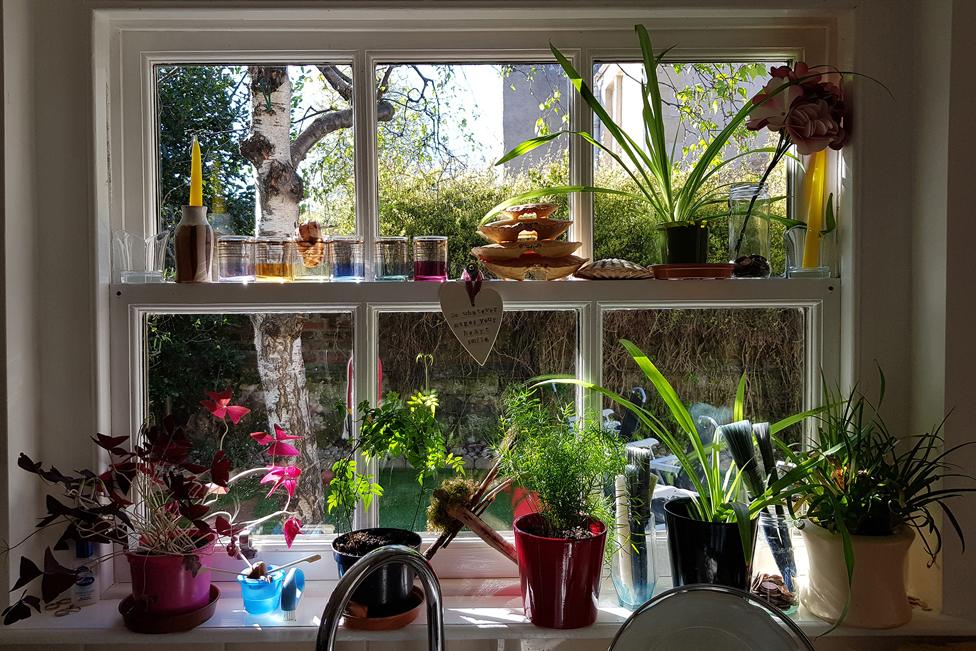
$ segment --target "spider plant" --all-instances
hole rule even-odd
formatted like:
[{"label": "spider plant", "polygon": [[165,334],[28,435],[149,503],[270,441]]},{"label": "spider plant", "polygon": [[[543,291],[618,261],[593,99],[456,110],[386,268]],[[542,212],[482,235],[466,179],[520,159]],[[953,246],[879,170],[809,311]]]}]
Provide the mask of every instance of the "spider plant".
[{"label": "spider plant", "polygon": [[[747,558],[751,556],[751,521],[771,505],[782,504],[788,499],[797,477],[802,475],[812,464],[812,460],[798,460],[797,467],[776,480],[767,481],[764,487],[748,498],[743,498],[744,469],[732,464],[723,472],[720,461],[721,436],[708,446],[702,442],[692,417],[673,387],[647,356],[631,341],[623,339],[621,343],[662,398],[677,426],[675,431],[649,409],[638,405],[613,391],[595,384],[564,376],[550,376],[539,379],[541,384],[574,384],[599,393],[629,411],[662,443],[675,455],[679,464],[692,483],[696,495],[691,498],[690,517],[707,522],[737,524]],[[768,432],[773,435],[817,413],[819,408],[795,414],[769,425]],[[734,413],[741,416],[744,400],[744,381],[740,381],[736,396]]]},{"label": "spider plant", "polygon": [[713,139],[682,182],[678,178],[679,173],[675,156],[677,137],[669,143],[665,131],[663,105],[656,67],[671,48],[655,56],[648,30],[642,25],[636,25],[635,29],[641,47],[645,81],[641,82],[643,126],[643,143],[638,142],[613,120],[566,56],[550,43],[552,53],[567,75],[573,86],[590,108],[619,148],[620,155],[586,131],[562,130],[532,138],[521,143],[497,161],[496,166],[508,162],[562,136],[575,136],[601,150],[624,170],[636,188],[635,192],[602,187],[577,185],[544,187],[514,196],[494,207],[483,218],[484,223],[508,206],[549,196],[576,192],[603,193],[628,196],[646,203],[651,211],[665,225],[680,225],[703,221],[702,211],[710,205],[725,203],[728,199],[722,195],[732,183],[717,184],[715,175],[727,165],[742,157],[763,153],[777,154],[777,147],[752,148],[720,161],[720,155],[736,131],[745,121],[755,105],[748,101]]}]

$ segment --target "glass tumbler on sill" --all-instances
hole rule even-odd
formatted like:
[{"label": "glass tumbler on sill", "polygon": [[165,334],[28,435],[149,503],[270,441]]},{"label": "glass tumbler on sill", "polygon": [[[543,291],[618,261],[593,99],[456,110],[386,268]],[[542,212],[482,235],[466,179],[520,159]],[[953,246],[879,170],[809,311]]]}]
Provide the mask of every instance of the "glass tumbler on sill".
[{"label": "glass tumbler on sill", "polygon": [[323,240],[311,241],[297,240],[296,245],[296,257],[293,270],[295,281],[325,281],[329,279],[330,271],[328,243]]},{"label": "glass tumbler on sill", "polygon": [[822,279],[829,278],[831,274],[830,267],[823,263],[826,243],[830,241],[831,234],[821,236],[819,244],[819,258],[814,266],[803,266],[804,251],[807,243],[807,228],[805,224],[800,224],[787,229],[784,236],[786,271],[786,276],[790,278]]},{"label": "glass tumbler on sill", "polygon": [[329,253],[332,264],[332,280],[342,282],[359,282],[365,280],[364,243],[362,239],[355,237],[334,237],[328,243]]},{"label": "glass tumbler on sill", "polygon": [[395,236],[378,238],[375,243],[373,263],[375,281],[404,281],[410,278],[408,251],[408,238]]},{"label": "glass tumbler on sill", "polygon": [[266,237],[255,238],[255,277],[258,282],[287,282],[293,280],[294,276],[295,252],[295,244],[293,240],[289,239]]},{"label": "glass tumbler on sill", "polygon": [[255,281],[255,243],[254,238],[246,236],[234,236],[224,235],[217,238],[217,265],[219,282],[234,282],[243,283]]},{"label": "glass tumbler on sill", "polygon": [[797,611],[800,601],[800,592],[797,585],[797,567],[793,542],[795,523],[789,515],[769,512],[761,512],[758,521],[758,532],[753,560],[753,572],[751,591],[754,595],[789,614]]},{"label": "glass tumbler on sill", "polygon": [[112,262],[115,281],[126,284],[164,283],[164,271],[170,232],[167,230],[145,238],[123,230],[117,230],[112,233]]},{"label": "glass tumbler on sill", "polygon": [[765,216],[769,209],[769,195],[767,189],[757,183],[737,183],[732,186],[729,193],[729,260],[734,263],[734,276],[742,278],[767,278],[770,274],[770,263],[769,220]]},{"label": "glass tumbler on sill", "polygon": [[444,236],[418,236],[413,238],[414,252],[414,281],[446,282],[448,276],[448,238]]}]

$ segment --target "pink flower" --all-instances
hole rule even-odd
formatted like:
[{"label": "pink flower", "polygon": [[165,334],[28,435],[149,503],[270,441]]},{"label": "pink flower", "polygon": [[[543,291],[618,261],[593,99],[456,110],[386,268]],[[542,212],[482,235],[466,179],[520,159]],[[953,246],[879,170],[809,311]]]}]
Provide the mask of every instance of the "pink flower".
[{"label": "pink flower", "polygon": [[288,548],[290,548],[294,540],[301,532],[301,528],[302,524],[301,520],[295,517],[291,517],[286,520],[283,525],[283,531],[286,544]]},{"label": "pink flower", "polygon": [[835,118],[828,103],[820,98],[816,100],[799,102],[792,108],[786,121],[785,128],[790,140],[796,147],[799,154],[806,155],[823,150],[838,143],[842,144],[845,139],[845,134],[842,127]]},{"label": "pink flower", "polygon": [[298,480],[301,474],[301,469],[296,466],[269,466],[269,471],[260,482],[262,484],[269,483],[273,484],[267,496],[270,497],[273,492],[280,486],[284,486],[290,498],[294,496],[297,486]]},{"label": "pink flower", "polygon": [[[796,100],[802,97],[804,93],[802,88],[788,80],[775,75],[766,85],[752,100],[755,106],[746,125],[749,130],[760,130],[767,126],[771,131],[778,132],[784,128],[792,105]],[[790,86],[783,90],[779,89],[786,85]]]},{"label": "pink flower", "polygon": [[244,407],[229,404],[232,397],[232,393],[230,389],[220,392],[206,392],[210,400],[201,400],[200,404],[210,412],[215,417],[222,420],[228,415],[235,426],[246,414],[250,413],[250,409]]},{"label": "pink flower", "polygon": [[251,438],[255,440],[259,445],[270,445],[265,451],[273,457],[281,456],[286,457],[296,457],[300,455],[299,451],[293,446],[285,441],[300,439],[304,437],[290,435],[282,428],[277,423],[274,427],[274,437],[264,432],[254,432],[250,434]]}]

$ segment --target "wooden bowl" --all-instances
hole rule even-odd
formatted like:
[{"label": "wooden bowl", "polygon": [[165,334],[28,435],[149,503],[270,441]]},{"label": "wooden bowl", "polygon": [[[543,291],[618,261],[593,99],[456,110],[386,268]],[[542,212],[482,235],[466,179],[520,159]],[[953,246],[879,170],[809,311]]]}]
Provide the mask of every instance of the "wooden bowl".
[{"label": "wooden bowl", "polygon": [[571,254],[581,246],[581,242],[573,242],[549,240],[537,241],[523,241],[512,242],[472,248],[472,253],[480,259],[487,261],[503,261],[516,259],[526,254],[535,254],[553,258],[566,256]]},{"label": "wooden bowl", "polygon": [[515,280],[556,280],[571,275],[588,260],[574,255],[569,255],[556,258],[551,258],[535,255],[525,255],[515,260],[507,261],[484,261],[485,266],[493,273],[500,278]]},{"label": "wooden bowl", "polygon": [[547,203],[532,203],[520,205],[511,206],[501,211],[505,215],[514,219],[522,219],[531,215],[537,218],[547,218],[553,214],[558,208],[557,204]]},{"label": "wooden bowl", "polygon": [[374,631],[386,631],[402,628],[416,620],[420,613],[425,601],[424,591],[415,585],[404,605],[405,610],[397,614],[381,617],[369,617],[366,608],[351,601],[343,615],[343,624],[350,629]]},{"label": "wooden bowl", "polygon": [[572,220],[568,220],[546,218],[542,219],[532,218],[531,219],[501,220],[484,225],[479,228],[479,233],[494,243],[508,243],[517,241],[520,233],[527,231],[533,231],[537,233],[537,240],[553,240],[567,231],[572,224]]}]

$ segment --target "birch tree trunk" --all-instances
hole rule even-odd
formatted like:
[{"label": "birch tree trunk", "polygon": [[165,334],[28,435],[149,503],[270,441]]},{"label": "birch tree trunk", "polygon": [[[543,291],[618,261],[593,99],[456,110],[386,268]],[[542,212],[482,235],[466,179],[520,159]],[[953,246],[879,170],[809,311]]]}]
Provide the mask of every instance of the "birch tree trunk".
[{"label": "birch tree trunk", "polygon": [[[251,317],[254,328],[254,339],[258,370],[265,397],[269,431],[278,423],[292,434],[302,437],[297,446],[302,455],[298,459],[302,472],[295,504],[302,523],[315,524],[323,521],[324,490],[315,432],[312,426],[301,340],[304,316],[289,314],[256,314]],[[303,188],[291,156],[290,113],[292,90],[286,67],[252,66],[249,70],[251,82],[252,110],[252,133],[242,144],[242,154],[251,161],[256,170],[260,213],[257,217],[256,228],[258,236],[293,237],[296,231]]]}]

